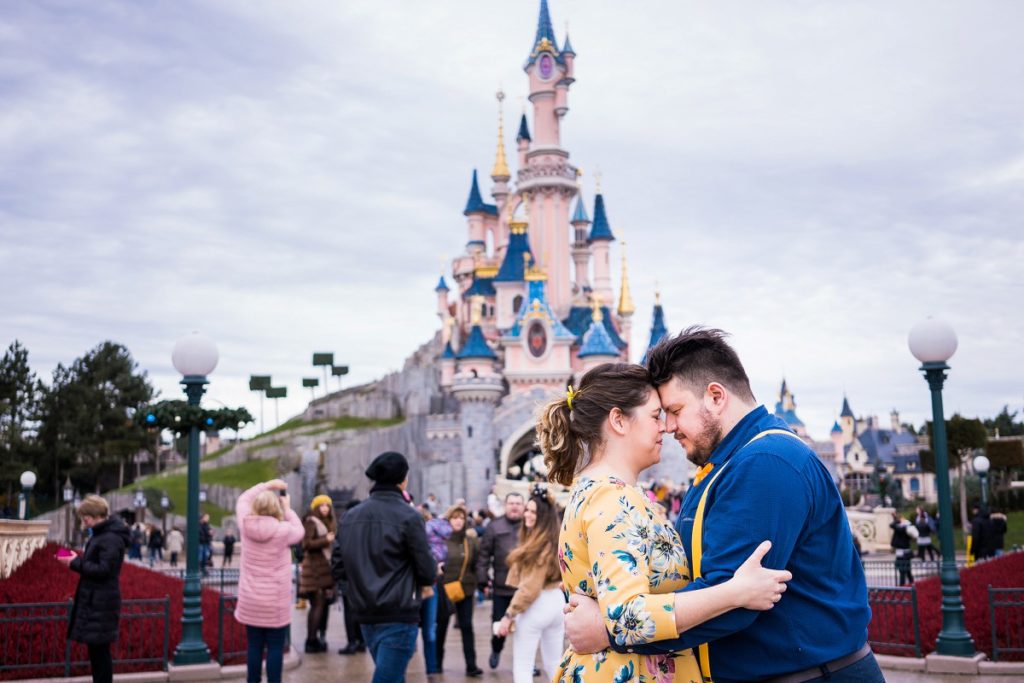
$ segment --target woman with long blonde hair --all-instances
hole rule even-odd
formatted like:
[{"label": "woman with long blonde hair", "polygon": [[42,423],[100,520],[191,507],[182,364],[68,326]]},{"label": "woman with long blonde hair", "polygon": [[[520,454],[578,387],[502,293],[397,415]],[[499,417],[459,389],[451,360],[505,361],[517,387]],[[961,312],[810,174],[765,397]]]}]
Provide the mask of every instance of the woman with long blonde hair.
[{"label": "woman with long blonde hair", "polygon": [[537,486],[527,502],[519,535],[519,545],[509,553],[507,560],[509,568],[507,583],[517,588],[505,615],[495,628],[498,636],[507,636],[509,632],[513,632],[513,683],[531,683],[538,646],[547,679],[551,680],[555,672],[562,649],[564,633],[563,611],[565,599],[560,587],[561,577],[557,560],[557,551],[560,521],[558,510],[552,496]]}]

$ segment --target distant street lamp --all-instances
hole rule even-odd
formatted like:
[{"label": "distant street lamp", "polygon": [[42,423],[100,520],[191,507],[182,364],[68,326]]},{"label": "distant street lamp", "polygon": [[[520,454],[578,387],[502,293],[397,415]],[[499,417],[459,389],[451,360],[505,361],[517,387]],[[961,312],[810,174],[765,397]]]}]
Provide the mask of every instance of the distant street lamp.
[{"label": "distant street lamp", "polygon": [[137,489],[134,495],[133,501],[136,512],[136,522],[142,524],[145,522],[145,517],[146,499],[145,494],[141,489]]},{"label": "distant street lamp", "polygon": [[166,539],[167,529],[166,530],[167,523],[167,517],[170,505],[170,500],[166,493],[162,493],[160,500],[160,503],[162,511],[162,528],[164,536]]},{"label": "distant street lamp", "polygon": [[987,477],[990,467],[990,460],[984,455],[979,455],[973,459],[973,466],[980,479],[981,490],[982,506],[987,508],[988,503],[987,496]]},{"label": "distant street lamp", "polygon": [[[183,598],[182,636],[174,655],[174,665],[204,664],[210,662],[210,653],[202,635],[201,589],[198,557],[199,497],[199,425],[190,424],[187,459],[187,515],[186,570]],[[206,336],[194,332],[176,342],[172,355],[172,361],[177,371],[183,375],[182,382],[189,406],[198,406],[208,381],[207,377],[216,367],[218,360],[217,346]]]},{"label": "distant street lamp", "polygon": [[911,352],[920,362],[931,392],[933,419],[933,448],[938,492],[939,532],[942,558],[940,577],[942,589],[942,625],[936,644],[936,653],[943,655],[972,657],[975,652],[973,640],[965,626],[959,574],[956,566],[952,524],[952,508],[950,491],[947,438],[942,400],[942,389],[949,366],[945,363],[956,352],[957,336],[949,325],[930,317],[914,325],[908,336],[908,344]]},{"label": "distant street lamp", "polygon": [[66,545],[70,545],[71,541],[71,527],[72,523],[71,518],[71,510],[75,492],[72,484],[68,475],[64,484],[62,492],[63,501],[65,504],[65,541]]},{"label": "distant street lamp", "polygon": [[28,519],[29,503],[32,490],[37,480],[36,474],[31,471],[24,471],[20,477],[20,482],[22,486],[22,491],[19,495],[19,512],[18,517],[22,520]]}]

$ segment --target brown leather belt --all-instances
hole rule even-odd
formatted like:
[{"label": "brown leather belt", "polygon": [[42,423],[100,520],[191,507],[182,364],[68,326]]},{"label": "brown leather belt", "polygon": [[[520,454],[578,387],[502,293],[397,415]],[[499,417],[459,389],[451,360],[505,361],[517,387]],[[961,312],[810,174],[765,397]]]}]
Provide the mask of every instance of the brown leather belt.
[{"label": "brown leather belt", "polygon": [[761,683],[803,683],[825,675],[830,672],[835,672],[859,661],[871,653],[870,645],[866,644],[855,652],[824,664],[793,673],[770,679]]}]

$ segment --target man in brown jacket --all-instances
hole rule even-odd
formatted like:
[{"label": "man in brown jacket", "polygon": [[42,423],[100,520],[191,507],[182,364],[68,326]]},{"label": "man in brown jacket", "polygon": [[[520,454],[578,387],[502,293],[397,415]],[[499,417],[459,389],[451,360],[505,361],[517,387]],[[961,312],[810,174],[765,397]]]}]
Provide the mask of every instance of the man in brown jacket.
[{"label": "man in brown jacket", "polygon": [[[505,514],[491,521],[481,538],[479,558],[476,565],[478,582],[492,596],[492,622],[499,622],[504,616],[516,589],[506,584],[508,572],[507,555],[518,544],[518,534],[525,506],[524,498],[521,494],[512,492],[505,497]],[[499,663],[500,655],[505,643],[505,637],[492,635],[489,665],[491,669],[496,669]]]}]

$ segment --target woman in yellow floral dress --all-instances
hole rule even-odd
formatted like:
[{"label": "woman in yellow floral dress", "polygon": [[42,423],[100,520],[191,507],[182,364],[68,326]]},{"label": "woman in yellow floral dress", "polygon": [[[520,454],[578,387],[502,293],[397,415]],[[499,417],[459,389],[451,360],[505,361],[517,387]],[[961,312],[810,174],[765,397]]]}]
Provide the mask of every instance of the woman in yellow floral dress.
[{"label": "woman in yellow floral dress", "polygon": [[[641,366],[626,364],[605,364],[592,369],[582,379],[579,390],[549,404],[543,411],[538,426],[538,438],[549,469],[549,478],[572,488],[559,539],[559,558],[564,592],[584,594],[597,600],[609,634],[621,647],[677,637],[680,632],[734,608],[769,609],[780,597],[789,573],[762,568],[758,562],[771,545],[764,542],[728,582],[710,588],[684,593],[675,593],[691,580],[686,556],[675,529],[636,483],[640,471],[658,462],[665,428],[658,396]],[[608,648],[595,654],[579,655],[568,649],[553,680],[563,683],[667,683],[701,681],[696,658],[690,650],[671,655],[620,654]]]}]

